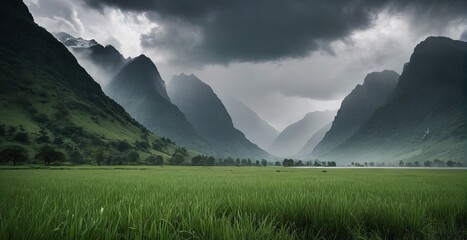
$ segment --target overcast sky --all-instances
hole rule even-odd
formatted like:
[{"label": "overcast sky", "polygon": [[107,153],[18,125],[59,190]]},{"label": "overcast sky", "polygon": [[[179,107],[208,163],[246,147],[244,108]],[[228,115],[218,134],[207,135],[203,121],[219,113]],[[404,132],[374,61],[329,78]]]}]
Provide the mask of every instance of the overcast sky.
[{"label": "overcast sky", "polygon": [[155,62],[164,80],[169,81],[173,75],[194,73],[202,80],[212,86],[217,93],[231,95],[248,105],[264,119],[280,130],[303,117],[308,112],[317,110],[338,109],[341,101],[369,72],[390,69],[401,73],[403,64],[408,61],[415,45],[430,35],[441,35],[456,39],[467,40],[467,0],[372,0],[336,1],[320,0],[316,1],[294,0],[208,0],[204,1],[168,0],[25,0],[36,22],[51,32],[63,31],[87,39],[95,39],[103,45],[112,44],[126,57],[134,57],[144,53]]}]

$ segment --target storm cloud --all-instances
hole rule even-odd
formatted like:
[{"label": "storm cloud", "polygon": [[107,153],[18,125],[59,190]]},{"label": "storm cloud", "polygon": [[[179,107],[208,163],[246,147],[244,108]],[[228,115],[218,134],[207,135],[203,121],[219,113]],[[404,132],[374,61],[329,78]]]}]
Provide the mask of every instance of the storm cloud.
[{"label": "storm cloud", "polygon": [[424,28],[443,27],[453,21],[465,20],[467,13],[467,1],[462,0],[440,1],[433,0],[383,1],[358,0],[348,1],[260,0],[254,1],[248,0],[226,1],[213,0],[201,1],[167,0],[152,1],[138,0],[134,1],[116,0],[83,0],[91,7],[101,10],[107,7],[112,7],[127,11],[145,12],[152,18],[161,23],[163,27],[158,27],[141,37],[141,45],[146,48],[159,48],[169,50],[175,55],[174,59],[190,61],[194,64],[226,64],[232,62],[256,62],[306,57],[314,50],[330,50],[329,43],[346,37],[354,31],[365,29],[371,26],[378,13],[384,10],[398,13],[403,12],[411,15],[411,23],[419,26],[418,31]]},{"label": "storm cloud", "polygon": [[357,0],[353,1],[251,0],[238,0],[234,1],[216,0],[194,1],[176,0],[25,0],[37,22],[52,32],[62,31],[88,39],[94,38],[103,45],[112,44],[126,57],[134,57],[144,53],[155,62],[164,80],[168,81],[175,75],[182,73],[193,73],[211,86],[218,93],[228,95],[241,100],[266,120],[280,129],[300,119],[309,111],[337,109],[342,99],[370,72],[387,69],[401,72],[404,63],[408,61],[415,46],[429,36],[443,35],[451,38],[467,40],[467,1],[455,0],[440,1],[430,0]]}]

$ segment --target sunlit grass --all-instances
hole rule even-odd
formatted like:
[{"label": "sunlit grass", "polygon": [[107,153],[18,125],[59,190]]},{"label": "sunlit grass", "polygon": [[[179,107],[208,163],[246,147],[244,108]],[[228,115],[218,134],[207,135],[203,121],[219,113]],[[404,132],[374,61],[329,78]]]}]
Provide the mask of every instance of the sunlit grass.
[{"label": "sunlit grass", "polygon": [[457,170],[329,169],[325,172],[321,169],[290,169],[279,167],[140,167],[145,170],[121,170],[117,169],[93,170],[0,170],[0,239],[135,239],[147,238],[154,239],[253,239],[372,238],[430,238],[449,239],[466,237],[466,227],[467,171]]}]

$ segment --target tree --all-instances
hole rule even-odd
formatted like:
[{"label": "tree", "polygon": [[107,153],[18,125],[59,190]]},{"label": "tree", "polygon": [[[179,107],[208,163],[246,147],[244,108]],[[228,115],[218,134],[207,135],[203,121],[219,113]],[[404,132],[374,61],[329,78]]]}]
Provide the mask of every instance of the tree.
[{"label": "tree", "polygon": [[242,159],[241,162],[242,167],[243,166],[247,166],[247,159]]},{"label": "tree", "polygon": [[332,161],[328,161],[328,167],[335,167],[336,166],[336,162]]},{"label": "tree", "polygon": [[441,160],[437,159],[433,160],[433,162],[434,166],[439,167],[443,167],[445,166],[445,162]]},{"label": "tree", "polygon": [[136,151],[132,151],[130,152],[129,152],[127,156],[128,162],[133,163],[137,163],[135,162],[139,161],[140,157],[138,153]]},{"label": "tree", "polygon": [[263,159],[261,161],[261,165],[263,166],[267,166],[268,163],[267,160]]},{"label": "tree", "polygon": [[66,157],[64,153],[61,152],[56,150],[52,147],[47,145],[43,146],[42,146],[36,154],[35,157],[35,159],[39,160],[44,162],[45,166],[48,166],[50,163],[55,162],[60,162],[65,161]]},{"label": "tree", "polygon": [[428,160],[424,162],[424,166],[426,167],[430,167],[434,164],[430,161]]},{"label": "tree", "polygon": [[399,166],[399,167],[403,167],[404,166],[404,162],[401,160],[400,159]]},{"label": "tree", "polygon": [[281,163],[278,161],[276,161],[275,164],[275,166],[281,166]]},{"label": "tree", "polygon": [[171,158],[169,161],[170,164],[175,165],[179,165],[183,163],[184,161],[185,160],[183,155],[179,153],[175,153]]},{"label": "tree", "polygon": [[149,156],[146,160],[147,163],[151,165],[161,165],[163,164],[163,160],[162,156],[158,155],[154,156]]},{"label": "tree", "polygon": [[27,161],[28,159],[27,153],[25,149],[23,147],[15,145],[12,145],[7,147],[0,152],[0,161],[5,162],[13,162],[14,167],[18,163],[22,163]]},{"label": "tree", "polygon": [[456,164],[454,161],[450,160],[449,159],[446,163],[448,167],[454,167]]},{"label": "tree", "polygon": [[71,153],[69,153],[69,157],[70,161],[74,164],[80,164],[84,163],[84,160],[83,156],[80,151],[75,149],[76,150],[71,151]]},{"label": "tree", "polygon": [[[103,162],[105,158],[105,154],[103,150],[97,150],[99,151],[95,152],[94,157],[95,160],[99,167],[100,166],[101,166],[102,161]],[[139,160],[139,155],[138,158]]]},{"label": "tree", "polygon": [[293,159],[284,159],[282,162],[282,164],[284,167],[293,166],[294,164],[294,163]]}]

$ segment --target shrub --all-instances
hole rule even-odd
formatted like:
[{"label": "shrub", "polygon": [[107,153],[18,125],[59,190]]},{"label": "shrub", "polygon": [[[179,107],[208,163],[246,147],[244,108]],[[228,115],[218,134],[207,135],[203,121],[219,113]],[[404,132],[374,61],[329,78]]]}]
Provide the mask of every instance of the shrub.
[{"label": "shrub", "polygon": [[45,135],[43,135],[39,136],[37,139],[36,137],[36,142],[39,143],[49,143],[50,141],[50,140],[49,136]]},{"label": "shrub", "polygon": [[46,123],[50,121],[47,115],[42,113],[38,114],[33,117],[33,120],[39,123]]},{"label": "shrub", "polygon": [[57,137],[53,140],[53,144],[60,145],[64,143],[63,139],[61,137]]},{"label": "shrub", "polygon": [[5,128],[6,130],[5,124],[1,124],[0,127],[0,136],[4,136],[6,131]]},{"label": "shrub", "polygon": [[13,139],[15,139],[13,140],[19,142],[23,143],[27,143],[29,139],[29,135],[27,133],[23,132],[20,132],[16,133]]},{"label": "shrub", "polygon": [[118,141],[115,145],[115,149],[121,152],[124,152],[130,149],[131,147],[131,146],[128,142],[124,141]]},{"label": "shrub", "polygon": [[161,165],[163,164],[163,160],[162,156],[158,155],[154,156],[149,156],[146,160],[147,163],[151,165]]},{"label": "shrub", "polygon": [[149,144],[147,142],[143,141],[138,141],[138,139],[135,143],[136,148],[144,150],[147,150],[149,148]]}]

